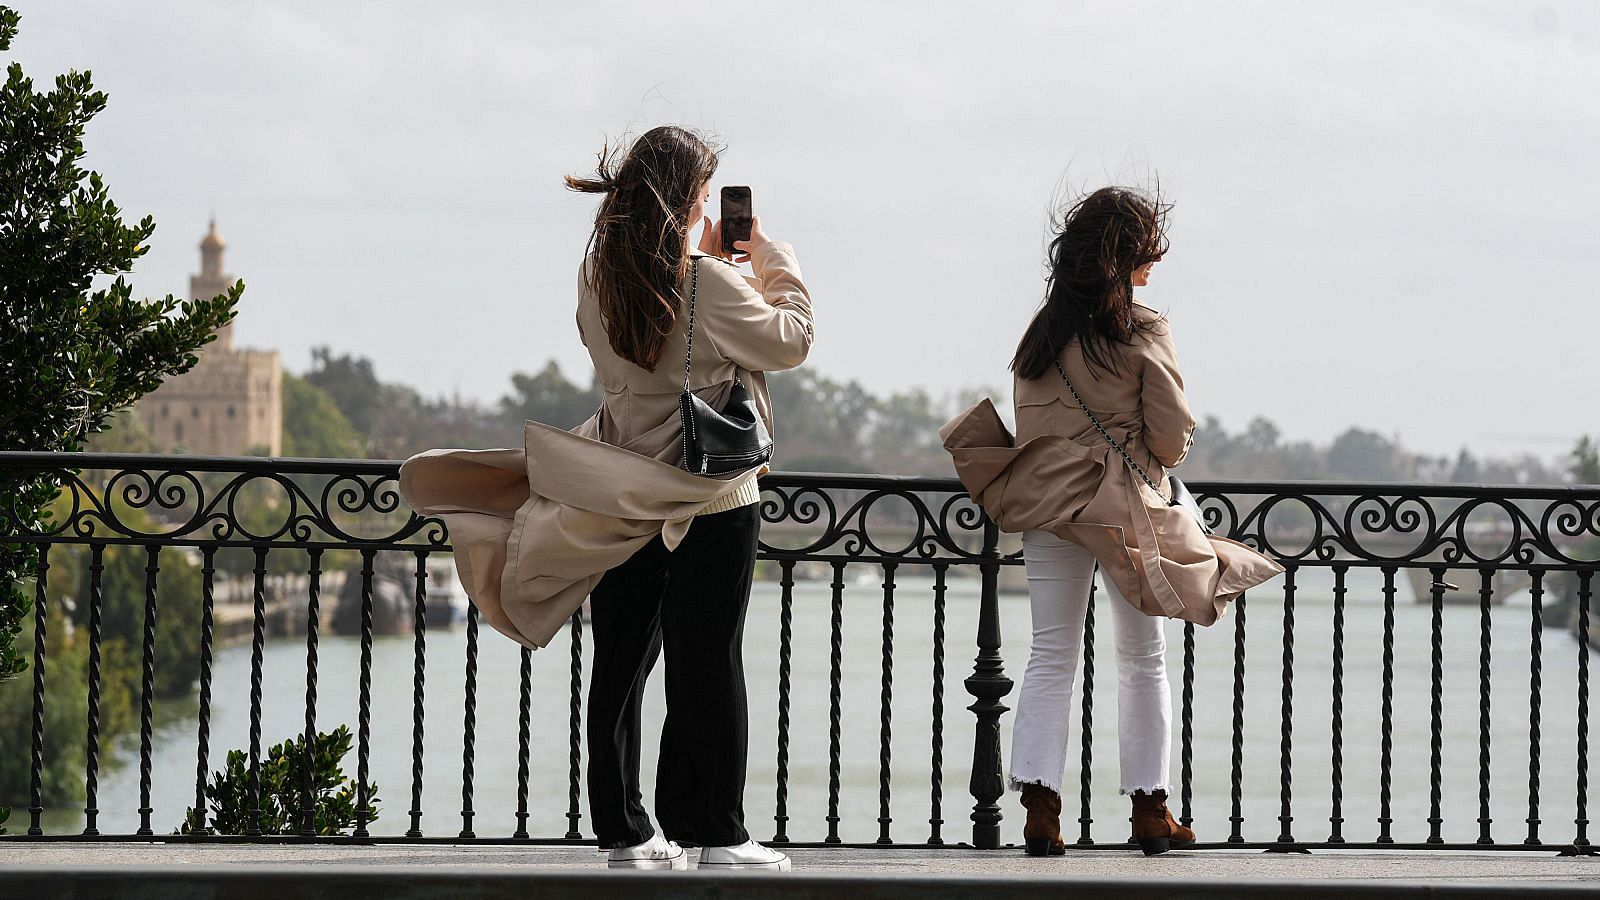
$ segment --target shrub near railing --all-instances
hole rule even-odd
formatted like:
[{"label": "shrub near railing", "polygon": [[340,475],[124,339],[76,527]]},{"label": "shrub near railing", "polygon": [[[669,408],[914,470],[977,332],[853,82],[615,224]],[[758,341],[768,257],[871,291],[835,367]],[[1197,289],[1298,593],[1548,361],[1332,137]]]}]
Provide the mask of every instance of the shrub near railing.
[{"label": "shrub near railing", "polygon": [[[209,833],[223,835],[279,835],[308,832],[323,837],[341,835],[356,822],[356,786],[342,770],[342,760],[351,748],[351,735],[347,726],[340,726],[331,733],[318,733],[312,749],[302,735],[272,747],[257,768],[250,765],[246,750],[229,750],[225,769],[215,773],[205,791],[207,810],[190,808],[176,834]],[[369,785],[370,819],[377,819],[377,784]],[[258,810],[252,821],[250,810]]]}]

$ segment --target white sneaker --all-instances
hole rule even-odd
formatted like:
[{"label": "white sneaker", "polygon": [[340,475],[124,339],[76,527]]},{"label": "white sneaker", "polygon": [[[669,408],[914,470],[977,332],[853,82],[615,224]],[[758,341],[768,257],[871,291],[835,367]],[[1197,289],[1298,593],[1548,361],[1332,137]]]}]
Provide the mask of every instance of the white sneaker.
[{"label": "white sneaker", "polygon": [[705,868],[790,871],[791,860],[784,854],[750,840],[741,845],[725,847],[702,847],[699,866]]},{"label": "white sneaker", "polygon": [[689,867],[686,853],[676,842],[668,841],[658,833],[645,842],[628,847],[616,848],[609,851],[608,868],[658,869],[685,870]]}]

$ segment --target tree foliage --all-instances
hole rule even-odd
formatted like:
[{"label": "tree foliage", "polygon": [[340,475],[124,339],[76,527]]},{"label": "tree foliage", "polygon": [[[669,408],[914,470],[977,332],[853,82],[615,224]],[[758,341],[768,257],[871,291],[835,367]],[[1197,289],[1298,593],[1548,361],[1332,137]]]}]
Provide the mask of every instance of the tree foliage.
[{"label": "tree foliage", "polygon": [[371,360],[348,354],[334,355],[328,346],[320,346],[312,349],[313,368],[303,377],[307,383],[326,392],[351,425],[361,433],[370,435],[381,401],[383,386],[377,379]]},{"label": "tree foliage", "polygon": [[530,419],[565,429],[571,429],[592,416],[600,404],[603,396],[597,379],[593,381],[588,389],[583,389],[566,379],[555,360],[551,360],[538,374],[513,373],[512,378],[512,392],[500,400],[500,411],[502,416],[519,423]]},{"label": "tree foliage", "polygon": [[345,459],[362,457],[365,452],[364,439],[345,415],[328,391],[290,373],[284,373],[282,382],[283,422],[283,452],[284,456]]},{"label": "tree foliage", "polygon": [[779,468],[793,470],[867,472],[866,427],[877,401],[858,381],[842,382],[829,379],[808,368],[768,374],[767,379],[775,416],[776,443],[774,465]]},{"label": "tree foliage", "polygon": [[1350,428],[1335,438],[1327,452],[1328,473],[1336,478],[1364,481],[1393,480],[1400,465],[1400,449],[1396,443],[1376,432],[1358,428]]},{"label": "tree foliage", "polygon": [[1600,445],[1588,435],[1582,435],[1572,451],[1569,472],[1575,483],[1589,485],[1600,484]]},{"label": "tree foliage", "polygon": [[[236,283],[225,296],[189,301],[136,299],[124,276],[146,249],[156,226],[148,215],[133,227],[125,224],[100,175],[83,167],[85,128],[106,107],[107,95],[94,89],[89,73],[70,71],[57,77],[51,90],[37,91],[18,63],[10,64],[0,95],[0,323],[0,382],[7,387],[0,400],[0,450],[75,451],[116,412],[196,363],[196,352],[230,319],[244,285]],[[30,605],[23,581],[35,570],[37,554],[29,544],[0,544],[0,682],[14,676],[27,666],[13,642]],[[11,510],[26,528],[39,521],[57,486],[45,477],[4,484]],[[0,49],[8,49],[19,28],[18,13],[0,6]]]}]

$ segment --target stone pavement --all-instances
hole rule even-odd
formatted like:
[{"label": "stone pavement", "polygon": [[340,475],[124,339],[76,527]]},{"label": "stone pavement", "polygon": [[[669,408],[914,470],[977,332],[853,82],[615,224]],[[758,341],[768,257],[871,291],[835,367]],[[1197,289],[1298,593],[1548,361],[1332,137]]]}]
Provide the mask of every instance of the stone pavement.
[{"label": "stone pavement", "polygon": [[[189,896],[360,896],[364,887],[383,897],[497,896],[511,884],[521,885],[506,896],[524,896],[537,884],[553,895],[616,896],[619,876],[628,880],[630,896],[724,896],[925,897],[1022,892],[1079,897],[1334,897],[1358,895],[1423,897],[1600,894],[1600,859],[1529,853],[1319,851],[1309,855],[1237,850],[1175,852],[1149,859],[1132,850],[1076,851],[1063,857],[1029,858],[1015,850],[793,849],[794,875],[734,875],[731,887],[727,873],[605,873],[602,854],[592,848],[425,845],[169,844],[0,841],[1,897],[26,889],[34,896],[95,896],[112,882],[84,882],[69,892],[74,877],[120,878],[117,896],[136,896],[126,885],[146,883],[152,896],[183,896],[163,880],[174,874],[195,883],[260,874],[280,881],[270,890],[200,891]],[[285,877],[322,886],[316,891],[285,886]]]}]

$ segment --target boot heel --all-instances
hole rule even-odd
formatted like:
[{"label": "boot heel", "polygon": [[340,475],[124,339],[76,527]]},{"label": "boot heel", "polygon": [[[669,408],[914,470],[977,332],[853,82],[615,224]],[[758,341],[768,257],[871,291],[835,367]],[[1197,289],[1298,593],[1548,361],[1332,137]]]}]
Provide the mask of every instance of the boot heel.
[{"label": "boot heel", "polygon": [[1046,856],[1049,852],[1051,841],[1049,837],[1037,837],[1033,838],[1027,838],[1025,842],[1025,849],[1026,855],[1038,857]]},{"label": "boot heel", "polygon": [[1169,838],[1163,837],[1159,838],[1141,838],[1137,841],[1145,856],[1157,855],[1167,852],[1171,847],[1171,842]]}]

